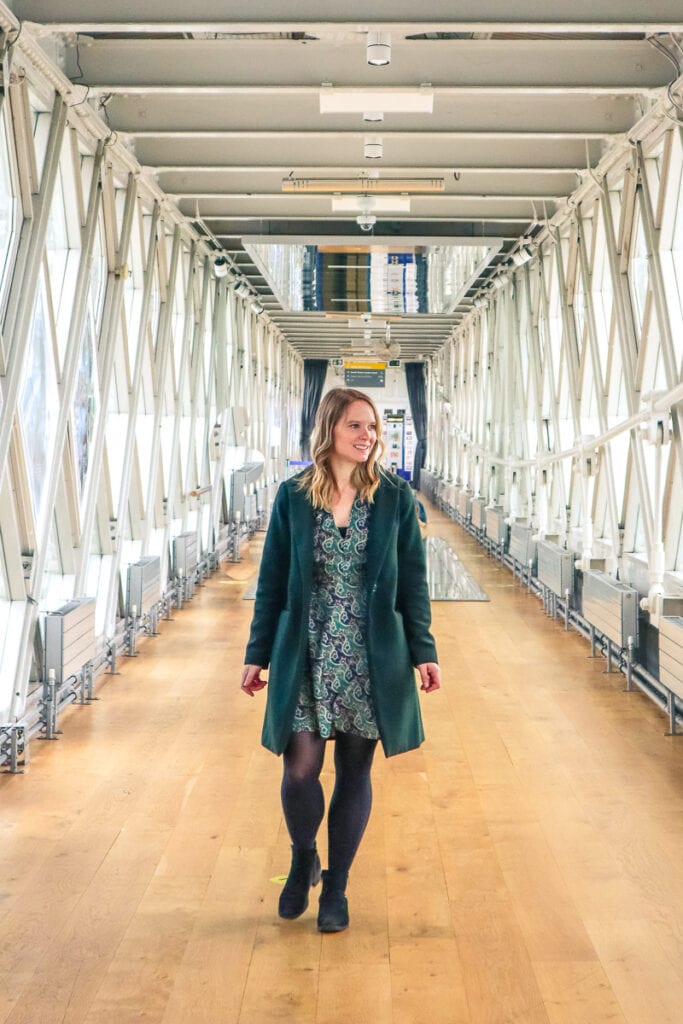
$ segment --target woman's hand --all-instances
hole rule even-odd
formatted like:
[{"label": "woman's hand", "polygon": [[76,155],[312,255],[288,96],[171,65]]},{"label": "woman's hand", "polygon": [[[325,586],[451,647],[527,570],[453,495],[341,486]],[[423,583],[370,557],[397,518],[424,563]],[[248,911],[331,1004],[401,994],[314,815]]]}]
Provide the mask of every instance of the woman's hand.
[{"label": "woman's hand", "polygon": [[252,697],[256,691],[263,689],[267,684],[267,680],[260,677],[260,674],[263,669],[260,665],[245,665],[242,672],[241,688],[243,692]]},{"label": "woman's hand", "polygon": [[416,666],[421,678],[421,684],[420,689],[427,693],[429,693],[439,689],[441,685],[441,676],[439,664],[429,662],[420,664]]}]

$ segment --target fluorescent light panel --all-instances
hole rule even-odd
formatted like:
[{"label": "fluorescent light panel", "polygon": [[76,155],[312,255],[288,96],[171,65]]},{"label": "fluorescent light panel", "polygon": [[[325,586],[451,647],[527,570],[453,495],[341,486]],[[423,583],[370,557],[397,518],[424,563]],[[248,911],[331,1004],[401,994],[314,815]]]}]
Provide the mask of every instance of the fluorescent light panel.
[{"label": "fluorescent light panel", "polygon": [[403,90],[383,90],[379,89],[365,90],[321,89],[320,94],[320,114],[381,112],[385,114],[392,113],[433,113],[434,91],[427,89]]},{"label": "fluorescent light panel", "polygon": [[399,212],[406,213],[410,212],[410,197],[398,196],[371,196],[367,197],[355,196],[332,196],[332,211],[336,213]]}]

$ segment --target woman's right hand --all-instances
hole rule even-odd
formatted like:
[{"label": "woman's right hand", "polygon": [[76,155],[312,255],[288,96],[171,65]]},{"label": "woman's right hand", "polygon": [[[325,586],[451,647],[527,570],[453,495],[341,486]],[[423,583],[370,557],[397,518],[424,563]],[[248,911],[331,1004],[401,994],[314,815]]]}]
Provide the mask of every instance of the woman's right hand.
[{"label": "woman's right hand", "polygon": [[260,674],[263,669],[260,665],[244,665],[242,673],[241,688],[243,692],[252,697],[255,692],[264,688],[267,684],[267,680],[260,677]]}]

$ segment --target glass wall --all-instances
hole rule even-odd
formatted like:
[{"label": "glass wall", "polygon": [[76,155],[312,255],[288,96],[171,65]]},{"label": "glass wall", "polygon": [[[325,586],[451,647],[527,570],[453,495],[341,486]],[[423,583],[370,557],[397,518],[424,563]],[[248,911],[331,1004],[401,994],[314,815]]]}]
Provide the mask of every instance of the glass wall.
[{"label": "glass wall", "polygon": [[[98,642],[102,650],[122,617],[128,566],[144,554],[161,556],[163,587],[168,580],[173,537],[182,531],[196,530],[201,551],[211,549],[222,525],[224,477],[236,458],[247,459],[258,441],[268,448],[263,484],[284,476],[285,458],[294,456],[301,397],[301,361],[264,317],[260,322],[227,283],[219,304],[211,254],[169,205],[144,189],[115,151],[82,134],[78,116],[56,101],[51,110],[44,81],[34,91],[29,72],[0,109],[0,310],[3,318],[2,343],[11,400],[0,408],[0,723],[21,718],[31,688],[41,677],[39,638],[44,615],[73,597],[95,597]],[[246,442],[228,436],[233,407],[259,401],[265,409],[282,400],[281,381],[288,381],[289,416],[283,409],[280,438],[271,438],[266,424],[251,424]],[[27,167],[18,167],[14,127],[33,126]],[[226,432],[222,456],[217,459],[210,443],[216,423]],[[42,219],[32,207],[40,190],[45,194],[47,215]],[[20,239],[28,240],[20,270],[15,267]],[[251,375],[255,365],[265,385],[257,393]]]},{"label": "glass wall", "polygon": [[[683,362],[683,144],[681,132],[667,123],[610,169],[599,186],[585,192],[563,224],[539,232],[533,261],[510,269],[505,287],[485,294],[485,305],[475,308],[430,365],[430,423],[428,468],[441,477],[485,497],[509,511],[514,473],[515,499],[523,498],[515,515],[550,533],[557,533],[578,555],[588,546],[614,572],[623,572],[625,554],[652,566],[658,545],[664,548],[667,585],[683,584],[683,452],[678,417]],[[587,479],[580,472],[583,454],[596,455],[597,473]],[[648,432],[652,408],[674,431]],[[492,496],[485,467],[496,467]],[[439,426],[447,419],[451,426],[446,438]]]}]

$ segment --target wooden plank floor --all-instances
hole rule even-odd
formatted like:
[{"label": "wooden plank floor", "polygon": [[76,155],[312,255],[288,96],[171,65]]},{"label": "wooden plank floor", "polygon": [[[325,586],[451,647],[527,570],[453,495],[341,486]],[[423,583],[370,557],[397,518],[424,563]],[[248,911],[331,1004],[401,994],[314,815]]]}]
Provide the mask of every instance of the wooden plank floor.
[{"label": "wooden plank floor", "polygon": [[57,743],[32,742],[32,763],[26,776],[0,779],[0,1021],[9,1024],[276,1024],[504,1024],[679,1024],[683,996],[683,741],[664,737],[666,720],[640,693],[622,693],[623,677],[604,674],[605,661],[590,659],[587,642],[545,617],[540,606],[458,528],[433,511],[429,530],[450,540],[492,601],[433,605],[445,684],[442,692],[422,699],[428,742],[418,752],[375,764],[375,810],[349,885],[352,927],[341,935],[320,936],[315,929],[316,900],[296,923],[276,918],[277,878],[288,869],[288,841],[279,810],[279,761],[258,745],[264,699],[247,700],[237,688],[252,603],[241,600],[250,563],[223,568],[176,617],[103,687],[96,705],[68,711]]}]

